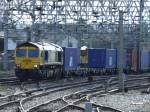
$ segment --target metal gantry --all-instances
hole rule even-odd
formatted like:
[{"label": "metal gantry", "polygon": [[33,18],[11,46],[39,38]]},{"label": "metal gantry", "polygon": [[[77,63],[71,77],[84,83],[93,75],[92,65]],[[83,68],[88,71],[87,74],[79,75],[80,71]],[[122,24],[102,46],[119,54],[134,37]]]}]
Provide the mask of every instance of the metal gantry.
[{"label": "metal gantry", "polygon": [[[80,42],[80,46],[85,45],[92,47],[117,47],[116,44],[118,41],[119,16],[119,10],[125,12],[123,17],[124,41],[124,47],[135,47],[138,42],[134,42],[140,38],[141,44],[140,48],[143,44],[146,47],[150,47],[148,42],[150,42],[149,35],[150,29],[149,31],[150,23],[150,0],[1,0],[0,14],[1,30],[6,31],[3,29],[14,30],[23,29],[27,29],[32,32],[28,33],[31,34],[29,40],[35,41],[39,39],[48,38],[52,41],[56,43],[62,38],[67,36],[71,36],[77,38]],[[4,20],[5,16],[4,15],[6,10],[8,10],[8,16],[7,14],[8,21]]]},{"label": "metal gantry", "polygon": [[[149,27],[150,20],[149,16],[150,8],[150,1],[148,0],[143,0],[143,4],[141,5],[140,5],[141,0],[7,0],[3,0],[0,5],[2,5],[1,10],[0,20],[4,22],[2,18],[5,10],[8,3],[10,4],[9,13],[9,22],[7,23],[14,24],[19,28],[21,27],[23,28],[35,24],[40,24],[44,23],[49,24],[64,25],[63,28],[66,28],[65,33],[69,29],[70,31],[70,27],[67,29],[65,24],[71,24],[78,28],[82,27],[81,29],[85,31],[81,33],[87,34],[91,37],[101,37],[105,37],[105,34],[112,33],[114,33],[118,31],[119,12],[119,10],[121,10],[127,13],[124,14],[124,24],[125,30],[126,32],[130,32],[134,30],[137,30],[139,26],[137,25],[141,22],[140,21],[141,14],[143,18],[142,20],[145,25],[146,23],[146,27]],[[75,28],[71,29],[72,30],[76,33]],[[143,6],[143,10],[141,10],[141,6],[142,6]],[[34,30],[34,26],[32,29]],[[104,34],[102,35],[100,36],[100,34]]]}]

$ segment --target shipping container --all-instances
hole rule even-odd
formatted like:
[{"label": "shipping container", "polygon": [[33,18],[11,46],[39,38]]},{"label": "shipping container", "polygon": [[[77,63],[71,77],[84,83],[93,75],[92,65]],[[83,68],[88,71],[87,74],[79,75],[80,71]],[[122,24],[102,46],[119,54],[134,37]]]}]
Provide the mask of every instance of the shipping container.
[{"label": "shipping container", "polygon": [[143,50],[139,53],[141,53],[140,58],[140,69],[143,70],[148,70],[149,64],[149,60],[148,62],[149,58],[149,51],[147,50]]},{"label": "shipping container", "polygon": [[91,68],[105,68],[106,60],[106,49],[100,48],[96,48],[98,49],[88,49],[88,65],[87,66]]},{"label": "shipping container", "polygon": [[78,48],[73,48],[69,47],[67,48],[63,48],[64,52],[63,62],[64,64],[64,69],[67,70],[73,70],[77,69],[78,65],[79,58],[78,60],[79,56],[79,52]]},{"label": "shipping container", "polygon": [[138,59],[137,49],[133,49],[132,52],[132,64],[131,69],[133,72],[137,72],[138,70],[137,71],[138,67],[137,69],[138,65],[138,62],[139,64]]},{"label": "shipping container", "polygon": [[117,49],[106,49],[106,68],[116,68],[117,66]]},{"label": "shipping container", "polygon": [[149,52],[149,70],[150,68],[150,50]]},{"label": "shipping container", "polygon": [[127,54],[126,66],[128,70],[133,72],[137,72],[138,61],[136,60],[138,60],[137,57],[138,56],[137,53],[137,49],[129,48],[127,49],[126,50],[126,54],[127,52],[126,56]]}]

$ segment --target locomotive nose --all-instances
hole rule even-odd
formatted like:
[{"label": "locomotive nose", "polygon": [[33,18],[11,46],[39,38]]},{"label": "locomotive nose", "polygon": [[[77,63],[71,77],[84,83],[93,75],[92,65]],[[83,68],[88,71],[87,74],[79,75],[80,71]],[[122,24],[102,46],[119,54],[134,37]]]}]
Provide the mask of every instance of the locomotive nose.
[{"label": "locomotive nose", "polygon": [[24,59],[23,62],[26,66],[27,65],[33,62],[32,61],[31,59]]},{"label": "locomotive nose", "polygon": [[23,59],[21,64],[21,68],[27,69],[31,68],[32,60],[27,58]]}]

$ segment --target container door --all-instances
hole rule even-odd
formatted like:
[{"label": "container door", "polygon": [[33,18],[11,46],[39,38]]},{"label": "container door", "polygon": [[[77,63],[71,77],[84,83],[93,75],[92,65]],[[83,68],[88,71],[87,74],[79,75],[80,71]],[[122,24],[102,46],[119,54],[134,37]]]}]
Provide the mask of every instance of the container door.
[{"label": "container door", "polygon": [[133,49],[132,56],[132,63],[131,70],[135,72],[137,72],[137,71],[138,67],[137,69],[138,63],[138,56],[137,52],[138,54],[137,49]]},{"label": "container door", "polygon": [[77,69],[78,65],[78,59],[79,61],[78,57],[79,57],[78,53],[79,55],[78,50],[77,48],[64,48],[64,61],[63,59],[64,63],[64,69],[67,70],[73,70]]},{"label": "container door", "polygon": [[115,49],[107,49],[106,54],[106,68],[116,68],[117,60],[117,50]]},{"label": "container door", "polygon": [[141,61],[140,59],[141,63],[140,61],[141,65],[140,63],[141,67],[140,65],[141,70],[145,70],[143,71],[148,70],[149,63],[148,59],[149,61],[149,51],[147,50],[142,50],[141,53]]}]

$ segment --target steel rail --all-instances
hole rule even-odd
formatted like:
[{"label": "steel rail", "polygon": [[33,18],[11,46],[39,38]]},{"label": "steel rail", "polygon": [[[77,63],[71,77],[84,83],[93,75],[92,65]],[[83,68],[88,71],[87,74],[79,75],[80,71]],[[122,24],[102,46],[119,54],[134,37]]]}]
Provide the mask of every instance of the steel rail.
[{"label": "steel rail", "polygon": [[[81,87],[93,84],[96,84],[102,81],[95,81],[97,82],[88,83],[80,84],[71,86],[63,87],[58,88],[50,91],[46,92],[36,95],[26,98],[20,101],[20,105],[23,111],[24,112],[25,112],[26,109],[24,109],[24,106],[23,106],[25,102],[30,101],[31,98],[31,100],[38,97],[39,98],[43,96],[47,96],[51,94],[55,94],[56,92],[63,91],[70,89],[73,89],[83,86]],[[28,110],[29,110],[29,109],[28,108]]]}]

